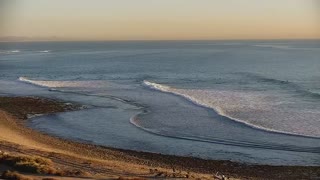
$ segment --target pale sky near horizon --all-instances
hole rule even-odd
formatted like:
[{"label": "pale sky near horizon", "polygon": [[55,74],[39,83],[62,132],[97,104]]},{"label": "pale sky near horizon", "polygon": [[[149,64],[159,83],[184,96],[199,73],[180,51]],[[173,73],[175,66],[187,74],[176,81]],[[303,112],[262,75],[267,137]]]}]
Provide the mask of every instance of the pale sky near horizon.
[{"label": "pale sky near horizon", "polygon": [[320,0],[0,0],[0,36],[13,36],[37,38],[56,37],[63,40],[162,40],[215,39],[297,39],[301,38],[312,39],[320,39]]}]

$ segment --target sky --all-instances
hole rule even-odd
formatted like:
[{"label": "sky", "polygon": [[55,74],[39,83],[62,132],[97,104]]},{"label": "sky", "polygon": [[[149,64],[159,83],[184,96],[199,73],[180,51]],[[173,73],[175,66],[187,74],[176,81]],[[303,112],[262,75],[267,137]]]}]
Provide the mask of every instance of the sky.
[{"label": "sky", "polygon": [[320,0],[0,0],[0,38],[34,40],[198,40],[243,39],[320,39]]}]

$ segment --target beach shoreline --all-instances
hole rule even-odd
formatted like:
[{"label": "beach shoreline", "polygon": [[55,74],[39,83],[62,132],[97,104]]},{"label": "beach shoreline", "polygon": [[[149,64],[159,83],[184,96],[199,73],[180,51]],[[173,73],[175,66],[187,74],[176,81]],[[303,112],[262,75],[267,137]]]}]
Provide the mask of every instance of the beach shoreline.
[{"label": "beach shoreline", "polygon": [[56,100],[34,97],[0,97],[0,150],[11,153],[33,155],[44,157],[50,159],[60,167],[73,168],[84,170],[92,175],[92,178],[102,178],[116,179],[120,177],[154,178],[158,176],[165,178],[174,177],[209,179],[213,179],[215,174],[217,179],[223,175],[235,179],[311,179],[320,177],[320,167],[286,166],[251,165],[221,160],[207,160],[191,157],[183,157],[153,153],[132,151],[106,147],[63,139],[39,132],[26,126],[29,117],[34,115],[43,114],[43,115],[68,111],[79,110],[82,105],[73,105]]}]

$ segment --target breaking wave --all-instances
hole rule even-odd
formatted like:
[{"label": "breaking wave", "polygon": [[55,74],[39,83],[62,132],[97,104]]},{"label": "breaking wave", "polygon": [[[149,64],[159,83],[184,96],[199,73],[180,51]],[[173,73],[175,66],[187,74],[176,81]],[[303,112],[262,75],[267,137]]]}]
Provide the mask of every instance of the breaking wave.
[{"label": "breaking wave", "polygon": [[19,81],[31,84],[42,87],[53,88],[67,88],[82,87],[86,87],[97,88],[104,87],[108,84],[104,81],[51,81],[37,80],[33,80],[26,77],[19,77]]},{"label": "breaking wave", "polygon": [[42,53],[48,53],[52,51],[49,50],[45,50],[41,51],[38,52]]},{"label": "breaking wave", "polygon": [[[310,137],[319,137],[319,133],[317,123],[320,116],[320,112],[317,111],[313,112],[309,111],[303,112],[293,112],[296,110],[280,109],[276,106],[280,104],[284,103],[262,93],[233,91],[213,90],[189,89],[180,89],[144,80],[142,84],[152,89],[163,92],[169,93],[183,97],[199,106],[212,109],[220,115],[237,122],[250,126],[250,127],[277,133]],[[312,119],[311,124],[316,123],[310,126],[310,122],[302,121],[304,119]]]},{"label": "breaking wave", "polygon": [[14,54],[22,52],[19,50],[0,50],[0,54]]}]

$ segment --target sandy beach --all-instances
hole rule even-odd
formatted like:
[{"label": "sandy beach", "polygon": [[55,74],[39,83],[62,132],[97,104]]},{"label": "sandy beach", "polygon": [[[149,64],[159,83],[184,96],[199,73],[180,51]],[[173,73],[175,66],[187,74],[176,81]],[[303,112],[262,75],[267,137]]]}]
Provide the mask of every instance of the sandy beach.
[{"label": "sandy beach", "polygon": [[[117,149],[70,141],[55,137],[50,136],[33,130],[25,126],[25,124],[30,116],[34,115],[56,113],[74,110],[79,110],[80,105],[71,105],[55,100],[46,99],[35,97],[0,97],[0,151],[13,155],[20,156],[37,156],[51,160],[55,168],[77,173],[61,176],[42,174],[33,174],[22,172],[18,172],[25,176],[35,179],[42,179],[50,177],[56,179],[74,179],[78,178],[95,179],[142,179],[165,178],[220,179],[226,178],[231,179],[316,179],[320,177],[320,167],[277,166],[255,165],[248,165],[227,161],[222,161],[206,160],[189,157],[181,157],[134,151]],[[6,170],[15,170],[15,169],[1,162],[0,167],[1,173]]]}]

